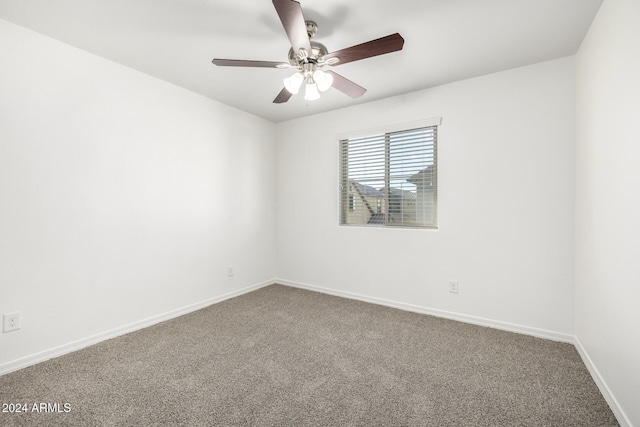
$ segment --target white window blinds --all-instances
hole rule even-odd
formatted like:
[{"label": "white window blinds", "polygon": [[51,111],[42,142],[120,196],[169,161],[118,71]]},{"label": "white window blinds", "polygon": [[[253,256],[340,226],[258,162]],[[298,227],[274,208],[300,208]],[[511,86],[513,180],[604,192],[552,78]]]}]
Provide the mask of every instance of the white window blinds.
[{"label": "white window blinds", "polygon": [[340,223],[344,225],[358,225],[437,228],[437,125],[342,139],[339,140],[340,174]]}]

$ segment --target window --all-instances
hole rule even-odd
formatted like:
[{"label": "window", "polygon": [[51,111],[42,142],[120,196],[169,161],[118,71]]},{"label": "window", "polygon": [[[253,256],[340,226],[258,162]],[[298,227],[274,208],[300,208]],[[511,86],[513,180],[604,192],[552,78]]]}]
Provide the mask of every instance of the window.
[{"label": "window", "polygon": [[359,135],[339,138],[340,178],[340,224],[397,227],[437,228],[437,127],[440,123],[440,118],[428,120],[428,124],[414,127],[410,125],[387,131],[373,131]]}]

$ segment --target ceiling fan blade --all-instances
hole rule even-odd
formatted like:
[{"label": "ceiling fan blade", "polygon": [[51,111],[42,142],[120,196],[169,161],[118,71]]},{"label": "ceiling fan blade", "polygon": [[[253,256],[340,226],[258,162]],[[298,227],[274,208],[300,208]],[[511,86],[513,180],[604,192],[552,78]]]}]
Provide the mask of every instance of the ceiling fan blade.
[{"label": "ceiling fan blade", "polygon": [[285,88],[284,87],[281,91],[273,101],[273,103],[284,103],[288,101],[291,98],[292,94]]},{"label": "ceiling fan blade", "polygon": [[297,54],[301,48],[305,49],[308,54],[311,54],[311,47],[306,25],[300,4],[296,1],[292,0],[272,0],[275,8],[277,12],[294,51]]},{"label": "ceiling fan blade", "polygon": [[339,65],[363,59],[402,50],[404,44],[404,40],[398,32],[394,34],[377,39],[337,51],[332,52],[324,56],[325,61],[335,57],[339,59],[338,63],[329,65]]},{"label": "ceiling fan blade", "polygon": [[344,93],[353,98],[357,98],[363,95],[367,90],[348,79],[330,70],[324,72],[333,76],[333,80],[332,87]]},{"label": "ceiling fan blade", "polygon": [[213,58],[212,63],[218,66],[224,66],[247,67],[254,67],[277,68],[284,63],[280,62],[268,61],[244,60],[225,59]]}]

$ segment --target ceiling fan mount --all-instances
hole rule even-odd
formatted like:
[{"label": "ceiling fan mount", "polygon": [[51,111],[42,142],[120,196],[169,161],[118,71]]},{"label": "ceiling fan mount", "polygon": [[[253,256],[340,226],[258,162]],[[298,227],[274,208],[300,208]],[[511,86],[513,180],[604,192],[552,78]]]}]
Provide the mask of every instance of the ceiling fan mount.
[{"label": "ceiling fan mount", "polygon": [[353,98],[361,96],[366,92],[364,88],[332,71],[322,71],[324,66],[334,66],[401,50],[405,40],[397,33],[337,51],[330,53],[323,44],[312,39],[318,30],[318,26],[316,22],[304,19],[300,3],[294,0],[272,0],[272,1],[291,44],[288,54],[288,63],[284,62],[224,59],[214,58],[212,62],[218,66],[254,67],[288,69],[295,69],[296,73],[284,80],[284,88],[272,102],[277,103],[283,103],[288,101],[293,94],[297,94],[302,82],[306,83],[305,100],[314,100],[320,97],[319,91],[323,91],[333,87]]},{"label": "ceiling fan mount", "polygon": [[317,23],[313,21],[309,20],[305,21],[307,32],[307,34],[310,40],[313,36],[314,36],[318,29]]}]

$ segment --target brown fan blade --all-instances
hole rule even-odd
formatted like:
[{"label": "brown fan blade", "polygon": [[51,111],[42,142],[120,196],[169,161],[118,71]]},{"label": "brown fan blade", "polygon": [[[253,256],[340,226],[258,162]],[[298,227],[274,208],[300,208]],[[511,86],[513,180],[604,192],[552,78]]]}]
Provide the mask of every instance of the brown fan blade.
[{"label": "brown fan blade", "polygon": [[332,87],[344,93],[353,98],[361,97],[367,90],[348,79],[330,70],[324,72],[333,76],[333,80]]},{"label": "brown fan blade", "polygon": [[377,39],[337,51],[328,54],[324,56],[324,61],[335,57],[339,59],[339,62],[330,65],[339,65],[363,59],[393,52],[401,50],[403,48],[404,40],[399,33],[397,33]]},{"label": "brown fan blade", "polygon": [[311,47],[306,25],[300,4],[296,1],[292,0],[272,0],[275,8],[277,12],[294,51],[297,54],[301,48],[305,49],[308,54],[311,54]]},{"label": "brown fan blade", "polygon": [[288,101],[291,98],[292,94],[285,88],[284,87],[281,91],[273,101],[273,103],[284,103]]},{"label": "brown fan blade", "polygon": [[[278,68],[278,66],[283,64],[282,62],[265,61],[247,60],[241,60],[225,59],[213,58],[212,63],[218,66],[224,66],[247,67],[257,67],[274,68]],[[289,64],[284,64],[285,66]]]}]

